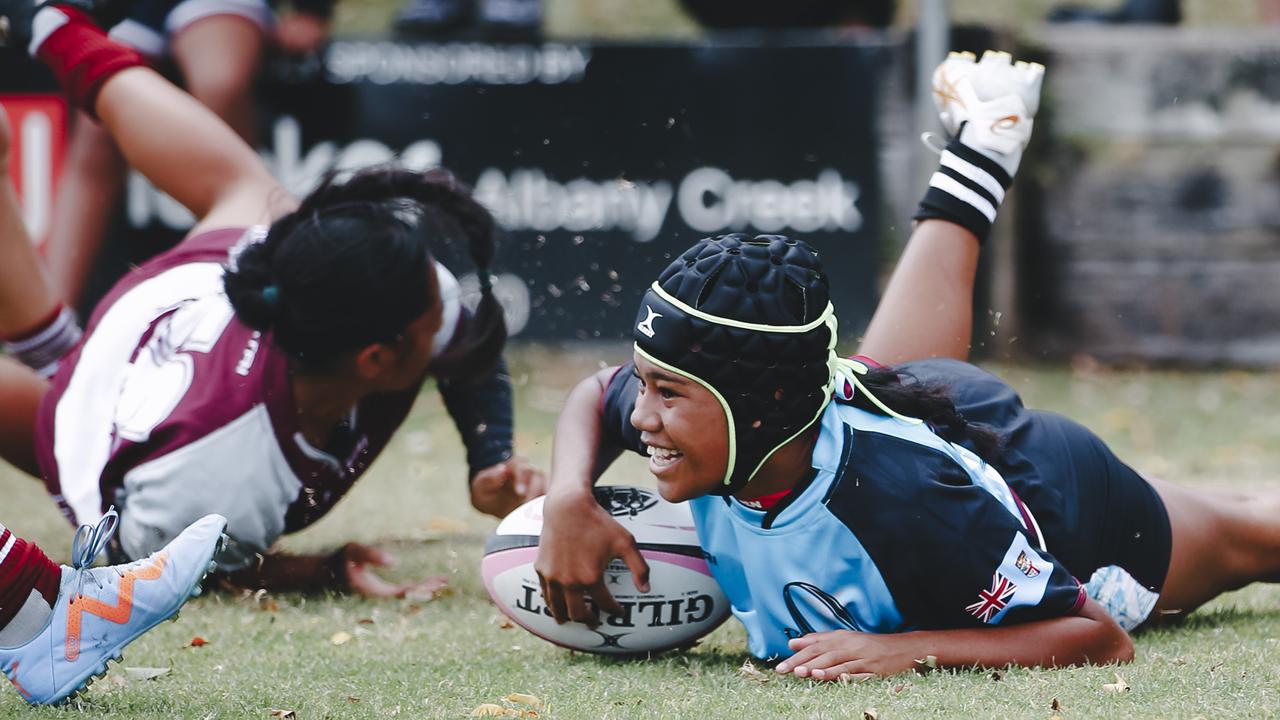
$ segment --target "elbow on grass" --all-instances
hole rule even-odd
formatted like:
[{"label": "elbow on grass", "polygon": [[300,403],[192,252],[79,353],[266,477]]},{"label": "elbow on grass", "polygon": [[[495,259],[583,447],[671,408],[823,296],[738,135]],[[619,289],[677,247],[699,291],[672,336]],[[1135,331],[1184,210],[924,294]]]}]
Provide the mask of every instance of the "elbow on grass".
[{"label": "elbow on grass", "polygon": [[1129,634],[1117,626],[1114,633],[1109,633],[1106,639],[1093,652],[1089,653],[1087,660],[1089,664],[1103,665],[1108,664],[1126,664],[1132,662],[1135,657],[1135,647]]},{"label": "elbow on grass", "polygon": [[1121,630],[1120,637],[1114,645],[1114,653],[1110,661],[1122,664],[1126,664],[1132,662],[1135,657],[1135,647],[1129,634]]}]

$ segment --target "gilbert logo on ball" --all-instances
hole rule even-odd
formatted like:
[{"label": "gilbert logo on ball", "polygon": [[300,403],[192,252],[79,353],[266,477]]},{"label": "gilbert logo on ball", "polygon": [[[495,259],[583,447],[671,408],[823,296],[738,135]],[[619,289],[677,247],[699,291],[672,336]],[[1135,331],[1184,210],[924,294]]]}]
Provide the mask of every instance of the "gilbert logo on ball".
[{"label": "gilbert logo on ball", "polygon": [[602,486],[595,489],[596,500],[633,535],[650,568],[650,593],[638,592],[628,567],[619,559],[612,560],[604,572],[607,586],[624,611],[618,615],[600,612],[601,624],[594,629],[580,623],[556,624],[543,599],[534,566],[542,527],[543,497],[519,507],[504,519],[486,545],[482,573],[487,591],[503,613],[533,634],[563,647],[586,652],[619,655],[643,654],[688,646],[720,625],[730,614],[730,605],[711,575],[687,505],[667,503],[652,490],[627,486]]}]

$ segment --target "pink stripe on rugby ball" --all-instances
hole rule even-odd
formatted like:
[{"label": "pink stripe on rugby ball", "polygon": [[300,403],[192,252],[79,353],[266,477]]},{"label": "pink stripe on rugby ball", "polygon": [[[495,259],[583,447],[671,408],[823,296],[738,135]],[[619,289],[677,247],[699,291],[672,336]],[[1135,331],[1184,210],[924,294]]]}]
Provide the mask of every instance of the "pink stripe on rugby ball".
[{"label": "pink stripe on rugby ball", "polygon": [[482,558],[482,574],[486,588],[492,599],[497,597],[491,579],[506,571],[521,565],[531,565],[536,559],[538,547],[533,547],[514,548],[486,555]]},{"label": "pink stripe on rugby ball", "polygon": [[710,577],[711,573],[705,559],[692,557],[687,555],[650,550],[642,550],[641,554],[649,561],[662,562],[686,568]]}]

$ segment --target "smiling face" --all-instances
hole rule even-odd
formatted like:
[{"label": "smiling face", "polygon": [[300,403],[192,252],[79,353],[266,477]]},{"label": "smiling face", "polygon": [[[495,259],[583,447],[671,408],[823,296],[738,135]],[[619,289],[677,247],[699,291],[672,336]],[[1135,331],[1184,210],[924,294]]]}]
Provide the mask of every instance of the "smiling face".
[{"label": "smiling face", "polygon": [[711,493],[721,487],[728,464],[728,423],[722,406],[710,391],[695,381],[661,368],[637,353],[634,358],[640,387],[630,423],[641,432],[641,439],[648,446],[649,468],[658,481],[659,493],[670,502],[679,502]]}]

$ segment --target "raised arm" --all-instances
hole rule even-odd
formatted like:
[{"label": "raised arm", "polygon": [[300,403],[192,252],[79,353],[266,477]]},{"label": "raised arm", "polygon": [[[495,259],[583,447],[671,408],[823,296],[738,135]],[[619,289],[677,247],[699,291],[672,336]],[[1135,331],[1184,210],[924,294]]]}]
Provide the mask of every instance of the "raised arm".
[{"label": "raised arm", "polygon": [[858,352],[887,365],[934,357],[967,359],[972,328],[972,299],[979,252],[1006,191],[1010,188],[1032,130],[1044,68],[1038,64],[1014,63],[1008,54],[989,52],[977,63],[971,54],[953,53],[934,73],[934,91],[943,124],[954,138],[941,153],[941,162],[914,218],[919,221],[891,278]]},{"label": "raised arm", "polygon": [[557,623],[571,620],[593,624],[598,622],[595,612],[585,601],[588,594],[597,606],[616,613],[623,612],[604,582],[604,569],[612,558],[619,557],[626,562],[642,591],[648,588],[648,565],[638,551],[635,539],[595,501],[591,488],[598,476],[621,452],[621,448],[606,443],[602,422],[602,408],[607,387],[619,368],[606,368],[579,383],[571,392],[557,422],[548,492],[543,510],[544,524],[535,566],[540,578],[544,597]]},{"label": "raised arm", "polygon": [[[73,103],[94,114],[113,137],[130,164],[192,212],[198,219],[197,229],[267,222],[289,210],[297,204],[280,186],[254,152],[216,115],[145,65],[136,52],[110,41],[89,15],[61,4],[46,4],[36,13],[29,47],[37,58],[47,64],[66,90]],[[96,5],[105,8],[113,4],[99,1]]]}]

